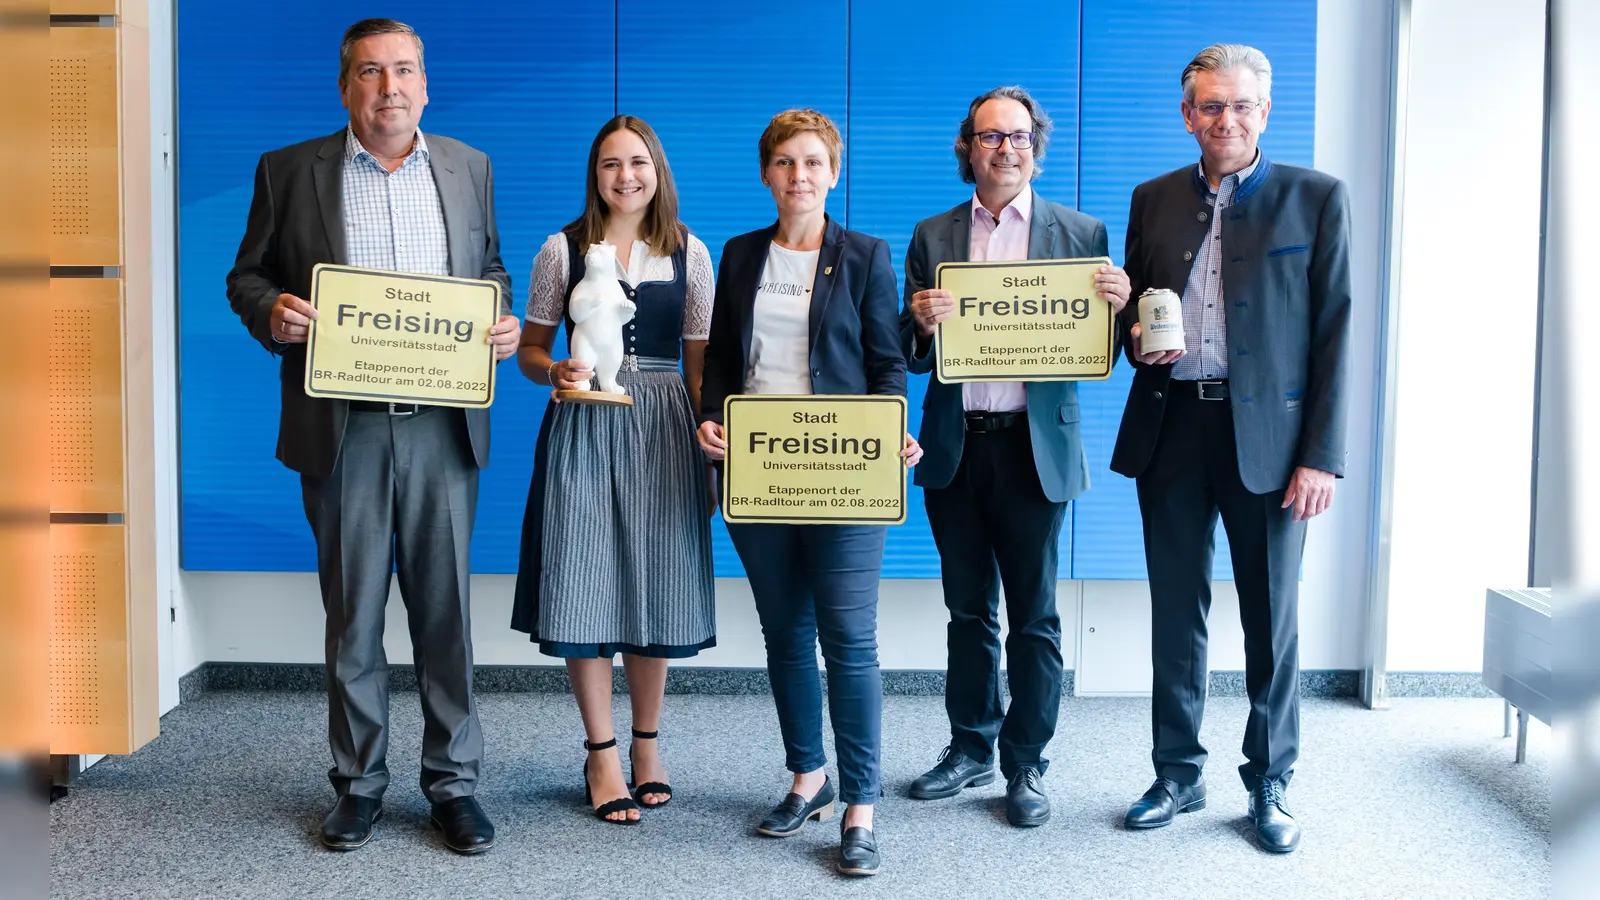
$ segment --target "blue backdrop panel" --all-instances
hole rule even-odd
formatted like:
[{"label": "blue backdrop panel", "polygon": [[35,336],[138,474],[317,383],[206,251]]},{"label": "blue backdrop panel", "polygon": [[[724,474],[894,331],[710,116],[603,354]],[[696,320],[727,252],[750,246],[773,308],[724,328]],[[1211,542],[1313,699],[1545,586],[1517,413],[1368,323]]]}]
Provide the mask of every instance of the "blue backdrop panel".
[{"label": "blue backdrop panel", "polygon": [[[1141,182],[1198,160],[1198,145],[1184,127],[1179,109],[1181,71],[1194,54],[1213,42],[1245,43],[1262,50],[1273,64],[1272,109],[1260,147],[1276,161],[1311,166],[1314,140],[1316,0],[1083,0],[1084,64],[1081,157],[1081,209],[1107,222],[1113,257],[1121,261],[1131,190]],[[1075,504],[1073,577],[1085,579],[1145,579],[1141,526],[1133,481],[1111,472],[1108,463],[1133,373],[1124,360],[1110,380],[1082,390],[1084,438],[1094,474],[1094,487]],[[1214,578],[1233,577],[1225,538],[1219,525]]]},{"label": "blue backdrop panel", "polygon": [[[1041,99],[1057,126],[1037,189],[1107,222],[1113,257],[1120,260],[1129,194],[1136,183],[1195,160],[1198,151],[1178,120],[1178,73],[1195,51],[1215,40],[1250,42],[1275,63],[1274,107],[1262,147],[1280,162],[1312,163],[1316,0],[1090,0],[1036,10],[1024,32],[974,21],[969,8],[941,1],[910,16],[886,0],[835,0],[807,10],[804,40],[790,40],[792,17],[730,0],[577,4],[485,2],[471,16],[414,0],[397,0],[382,12],[414,24],[425,39],[431,95],[423,129],[460,138],[492,155],[503,257],[513,280],[513,309],[523,311],[533,255],[542,241],[581,210],[587,148],[596,128],[617,111],[641,115],[660,131],[680,187],[683,217],[718,257],[726,238],[773,221],[771,197],[759,183],[756,142],[772,113],[808,105],[834,116],[846,138],[845,170],[828,208],[849,227],[888,239],[899,268],[914,223],[971,195],[958,179],[950,145],[970,97],[1000,83],[1022,83]],[[266,150],[333,132],[348,119],[337,98],[338,38],[358,13],[340,4],[286,0],[267,18],[227,4],[180,3],[178,23],[183,563],[189,569],[313,570],[314,555],[295,477],[273,459],[278,409],[277,362],[251,340],[226,305],[223,281],[242,235],[256,160]],[[1143,579],[1142,541],[1132,483],[1106,469],[1131,374],[1123,364],[1110,382],[1082,386],[1083,426],[1095,483],[1075,506],[1063,539],[1063,577]],[[491,467],[484,472],[474,546],[475,571],[513,572],[536,431],[548,396],[506,363],[500,369]],[[907,525],[891,530],[883,569],[886,577],[937,577],[938,567],[919,495],[913,492]],[[239,79],[240,43],[274,59],[270,78]],[[715,532],[718,575],[743,574],[719,520]],[[918,426],[925,377],[911,385],[911,428]],[[1217,575],[1230,574],[1222,544]]]},{"label": "blue backdrop panel", "polygon": [[[349,121],[337,91],[339,38],[359,14],[340,4],[285,0],[268,16],[235,4],[185,3],[179,6],[180,207],[183,548],[186,569],[314,571],[316,557],[302,510],[297,477],[273,459],[278,411],[277,362],[249,337],[226,303],[224,280],[244,230],[256,160],[263,151],[333,132]],[[612,5],[499,3],[480,5],[479,15],[463,16],[457,8],[407,0],[395,0],[382,11],[415,26],[424,39],[430,102],[421,122],[424,130],[454,136],[490,154],[495,166],[497,211],[504,261],[513,278],[513,311],[522,312],[532,257],[542,239],[580,210],[587,143],[614,106]],[[473,559],[476,572],[513,572],[535,436],[547,391],[533,388],[508,361],[499,370],[492,465],[483,473]],[[242,61],[269,59],[270,77],[239,78]]]},{"label": "blue backdrop panel", "polygon": [[[915,223],[971,198],[973,187],[961,181],[952,145],[971,99],[999,85],[1020,84],[1034,94],[1054,121],[1054,131],[1034,187],[1045,197],[1076,207],[1079,19],[1077,3],[1049,4],[1029,12],[1028,29],[1019,32],[1013,20],[972,18],[970,5],[943,0],[921,6],[915,16],[906,16],[904,5],[883,0],[855,0],[850,8],[850,228],[888,240],[903,287],[904,258]],[[939,577],[939,559],[928,528],[920,490],[912,488],[906,525],[889,531],[884,571],[886,577]],[[912,376],[909,387],[912,432],[918,429],[928,376]],[[1070,572],[1072,532],[1069,519],[1061,534],[1061,575]]]},{"label": "blue backdrop panel", "polygon": [[[680,216],[706,244],[719,264],[723,244],[733,236],[770,225],[777,217],[772,195],[760,182],[758,139],[773,115],[791,107],[812,107],[834,119],[848,143],[846,28],[825,26],[794,36],[795,10],[734,0],[619,0],[617,42],[617,112],[639,116],[651,124],[661,138],[680,192]],[[742,567],[719,515],[713,522],[714,566],[718,577],[743,577]],[[842,0],[828,0],[805,8],[806,23],[844,23],[847,4]],[[829,212],[843,221],[847,184],[844,174],[828,199]]]}]

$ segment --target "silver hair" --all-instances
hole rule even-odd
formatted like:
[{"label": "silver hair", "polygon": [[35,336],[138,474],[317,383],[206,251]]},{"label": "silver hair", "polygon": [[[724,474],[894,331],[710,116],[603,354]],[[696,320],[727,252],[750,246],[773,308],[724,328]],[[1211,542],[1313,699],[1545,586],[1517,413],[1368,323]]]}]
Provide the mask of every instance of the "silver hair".
[{"label": "silver hair", "polygon": [[1263,53],[1255,48],[1240,44],[1215,44],[1199,52],[1183,70],[1181,81],[1185,101],[1194,102],[1194,78],[1197,73],[1204,72],[1246,69],[1254,73],[1259,84],[1261,96],[1257,99],[1264,102],[1270,99],[1272,76],[1271,64]]},{"label": "silver hair", "polygon": [[962,122],[953,147],[962,181],[969,184],[977,183],[970,158],[975,136],[975,120],[977,111],[986,102],[993,99],[1012,99],[1022,104],[1029,113],[1032,125],[1034,166],[1033,177],[1037,178],[1044,168],[1038,163],[1044,157],[1052,127],[1052,122],[1039,103],[1021,86],[1003,86],[979,95],[970,103],[967,115]]}]

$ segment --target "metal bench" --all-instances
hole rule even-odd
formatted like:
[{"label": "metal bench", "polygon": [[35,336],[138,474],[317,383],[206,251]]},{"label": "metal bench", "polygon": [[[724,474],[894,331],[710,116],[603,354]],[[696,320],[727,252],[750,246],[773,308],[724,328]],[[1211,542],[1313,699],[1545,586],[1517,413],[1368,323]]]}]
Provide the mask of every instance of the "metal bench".
[{"label": "metal bench", "polygon": [[1505,700],[1505,736],[1510,736],[1513,707],[1517,723],[1516,763],[1525,763],[1528,720],[1530,716],[1550,725],[1553,706],[1552,661],[1554,650],[1550,589],[1489,589],[1486,600],[1482,681],[1485,686]]}]

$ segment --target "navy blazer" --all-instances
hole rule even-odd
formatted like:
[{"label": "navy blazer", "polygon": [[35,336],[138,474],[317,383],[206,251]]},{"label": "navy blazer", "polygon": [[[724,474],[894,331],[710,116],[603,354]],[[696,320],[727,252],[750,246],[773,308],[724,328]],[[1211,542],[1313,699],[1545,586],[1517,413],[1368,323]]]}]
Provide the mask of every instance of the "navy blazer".
[{"label": "navy blazer", "polygon": [[[809,354],[813,391],[818,394],[906,394],[905,360],[900,351],[896,313],[895,278],[887,241],[845,229],[830,217],[827,221],[810,300]],[[754,303],[769,249],[778,227],[774,225],[731,238],[724,246],[720,262],[702,384],[702,419],[722,423],[724,402],[729,395],[742,394],[750,357]]]},{"label": "navy blazer", "polygon": [[[925,488],[943,489],[952,482],[964,452],[965,418],[962,384],[941,382],[937,374],[931,339],[919,340],[909,302],[915,293],[933,287],[939,263],[970,261],[971,199],[950,210],[917,223],[906,255],[905,306],[900,319],[902,347],[912,373],[932,373],[925,397],[919,441],[925,455],[914,471],[914,483]],[[1088,487],[1089,477],[1081,439],[1079,402],[1076,382],[1027,382],[1025,388],[1033,454],[1043,492],[1051,502],[1069,502]],[[1109,256],[1106,226],[1099,220],[1034,194],[1029,237],[1028,259],[1065,259]]]},{"label": "navy blazer", "polygon": [[[1272,163],[1263,153],[1254,172],[1238,187],[1221,231],[1230,393],[1241,480],[1247,489],[1258,494],[1284,489],[1297,465],[1344,475],[1346,459],[1344,415],[1351,292],[1348,195],[1342,181],[1313,169]],[[1151,286],[1184,294],[1195,254],[1208,233],[1208,187],[1193,163],[1139,185],[1132,194],[1125,258],[1134,298]],[[1135,373],[1112,458],[1111,469],[1132,478],[1144,473],[1159,438],[1172,365],[1145,366],[1132,359]],[[1137,303],[1127,305],[1120,326],[1124,331],[1137,321]]]}]

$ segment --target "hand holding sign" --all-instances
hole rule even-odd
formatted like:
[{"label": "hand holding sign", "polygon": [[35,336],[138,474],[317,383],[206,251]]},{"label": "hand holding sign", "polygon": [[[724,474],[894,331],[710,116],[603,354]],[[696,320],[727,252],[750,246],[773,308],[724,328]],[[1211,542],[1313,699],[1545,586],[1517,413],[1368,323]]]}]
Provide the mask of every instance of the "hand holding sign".
[{"label": "hand holding sign", "polygon": [[281,343],[305,343],[308,338],[311,321],[317,318],[317,310],[303,299],[292,294],[285,292],[280,293],[272,308],[270,316],[270,331],[273,338]]},{"label": "hand holding sign", "polygon": [[937,325],[949,317],[955,310],[954,298],[950,291],[942,289],[930,289],[916,292],[912,297],[911,310],[921,337],[931,337]]}]

